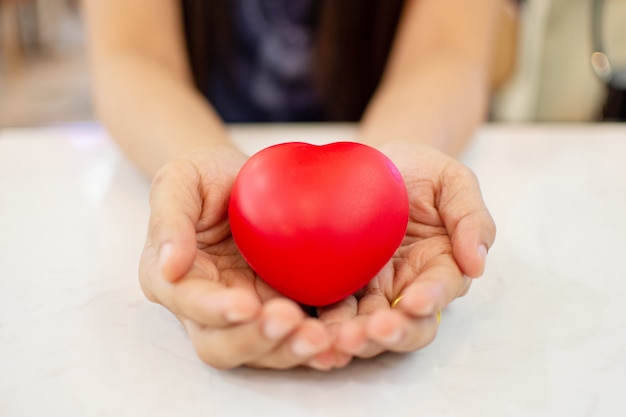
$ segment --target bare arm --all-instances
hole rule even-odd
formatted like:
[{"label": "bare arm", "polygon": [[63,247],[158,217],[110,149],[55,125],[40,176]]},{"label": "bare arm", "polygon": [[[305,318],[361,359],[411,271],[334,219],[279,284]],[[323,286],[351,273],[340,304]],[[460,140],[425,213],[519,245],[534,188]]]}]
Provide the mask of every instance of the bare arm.
[{"label": "bare arm", "polygon": [[[385,296],[381,308],[393,316],[378,315],[379,330],[366,309],[353,307],[335,313],[335,323],[347,323],[341,339],[350,341],[345,348],[332,346],[334,336],[323,321],[306,317],[298,305],[267,290],[239,253],[227,227],[228,194],[244,156],[227,147],[217,146],[171,163],[155,177],[151,195],[151,219],[140,267],[141,284],[148,298],[164,305],[182,321],[201,359],[220,368],[242,365],[283,369],[303,364],[320,369],[346,365],[354,354],[371,356],[383,350],[406,351],[422,347],[435,332],[434,311],[415,310],[415,297],[408,293],[400,308],[392,312]],[[147,174],[152,176],[163,164],[195,149],[230,143],[225,126],[208,103],[194,88],[185,54],[178,0],[84,0],[89,31],[96,111],[131,160]],[[366,115],[363,127],[365,137],[381,140],[410,137],[428,138],[433,146],[446,147],[481,120],[485,105],[492,3],[497,0],[464,0],[423,0],[410,2],[384,80]],[[424,166],[424,171],[409,173],[439,179],[426,194],[451,195],[459,201],[442,205],[441,219],[452,225],[448,234],[457,260],[446,254],[452,273],[424,277],[412,276],[411,280],[426,280],[431,292],[413,291],[426,306],[444,307],[450,300],[449,294],[460,294],[467,282],[458,266],[470,263],[469,276],[481,273],[484,257],[476,246],[492,242],[494,229],[467,168],[436,151],[411,144],[399,148],[397,160]],[[423,333],[419,323],[428,323],[431,330]],[[458,6],[454,16],[446,15],[451,6]],[[389,341],[389,334],[399,334],[403,337]],[[470,226],[457,227],[459,218]],[[474,221],[473,211],[484,215]],[[454,124],[444,117],[454,114]]]},{"label": "bare arm", "polygon": [[396,38],[382,82],[364,115],[359,137],[365,142],[376,146],[393,139],[410,139],[431,145],[450,154],[458,154],[469,141],[474,130],[484,118],[487,109],[490,86],[491,68],[498,14],[503,0],[410,0],[406,4]]},{"label": "bare arm", "polygon": [[147,175],[151,176],[165,163],[198,148],[229,142],[224,124],[206,101],[194,87],[185,51],[179,0],[84,0],[84,10],[88,28],[90,62],[92,67],[94,102],[97,113],[128,157]]}]

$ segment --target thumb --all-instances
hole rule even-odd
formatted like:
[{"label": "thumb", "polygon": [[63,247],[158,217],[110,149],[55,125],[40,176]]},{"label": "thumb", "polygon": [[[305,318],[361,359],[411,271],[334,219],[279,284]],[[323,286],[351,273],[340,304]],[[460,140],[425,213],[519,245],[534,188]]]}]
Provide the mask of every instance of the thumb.
[{"label": "thumb", "polygon": [[477,178],[468,168],[458,163],[457,169],[443,176],[441,199],[439,209],[446,228],[451,238],[454,258],[464,274],[473,278],[480,276],[484,270],[487,252],[495,240],[496,226],[483,200]]},{"label": "thumb", "polygon": [[150,217],[148,229],[147,244],[155,250],[158,257],[158,266],[163,277],[168,281],[173,282],[185,275],[192,267],[197,253],[196,234],[196,228],[202,208],[202,199],[198,192],[200,179],[198,174],[191,164],[184,160],[165,165],[155,176],[152,184],[150,198]]}]

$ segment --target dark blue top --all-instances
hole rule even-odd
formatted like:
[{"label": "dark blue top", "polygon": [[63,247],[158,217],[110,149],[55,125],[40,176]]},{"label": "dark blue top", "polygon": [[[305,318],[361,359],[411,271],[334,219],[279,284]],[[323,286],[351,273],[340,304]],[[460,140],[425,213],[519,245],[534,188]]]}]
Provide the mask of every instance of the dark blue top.
[{"label": "dark blue top", "polygon": [[225,122],[255,122],[322,121],[327,119],[313,84],[312,74],[313,33],[315,0],[233,0],[234,46],[234,60],[229,63],[219,63],[209,78],[208,98]]},{"label": "dark blue top", "polygon": [[329,120],[314,86],[312,72],[316,0],[231,0],[234,31],[233,60],[229,62],[218,62],[209,77],[207,97],[224,121],[229,123],[258,122],[324,121]]}]

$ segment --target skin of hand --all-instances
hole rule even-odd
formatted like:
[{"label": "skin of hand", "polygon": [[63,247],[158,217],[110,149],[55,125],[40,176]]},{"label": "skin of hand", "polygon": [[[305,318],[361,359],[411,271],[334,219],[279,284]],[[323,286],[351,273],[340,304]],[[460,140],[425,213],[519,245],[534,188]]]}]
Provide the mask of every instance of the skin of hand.
[{"label": "skin of hand", "polygon": [[[389,142],[380,148],[398,167],[406,183],[409,196],[410,216],[405,238],[393,258],[364,289],[336,304],[319,310],[317,315],[329,328],[333,336],[336,362],[325,364],[330,368],[344,366],[348,356],[371,357],[386,351],[401,352],[414,351],[427,345],[434,339],[438,327],[436,315],[456,298],[468,292],[472,278],[482,275],[488,250],[494,242],[496,230],[495,225],[483,201],[478,182],[472,171],[456,160],[430,147],[409,141]],[[393,309],[392,304],[399,296],[400,300]]]},{"label": "skin of hand", "polygon": [[[171,310],[185,326],[201,359],[217,368],[229,368],[241,365],[278,368],[306,365],[322,370],[346,365],[353,356],[370,357],[384,350],[405,351],[421,347],[433,338],[436,330],[433,310],[440,309],[462,292],[469,280],[462,277],[479,275],[484,265],[483,255],[476,255],[477,241],[488,247],[493,239],[493,223],[484,219],[471,228],[463,215],[484,206],[474,178],[468,170],[429,148],[403,143],[385,143],[388,138],[411,138],[454,155],[463,148],[484,116],[487,100],[489,67],[497,0],[415,0],[409,1],[382,82],[360,124],[359,140],[384,150],[400,168],[416,201],[432,201],[432,206],[416,205],[408,236],[395,258],[365,290],[339,304],[319,311],[320,319],[306,318],[299,306],[272,291],[247,267],[229,235],[226,209],[230,185],[246,157],[231,146],[227,130],[209,103],[194,89],[185,51],[178,0],[83,0],[89,34],[95,110],[131,161],[150,177],[164,164],[173,160],[155,175],[152,189],[150,227],[140,266],[140,280],[146,296]],[[454,195],[455,181],[462,180],[470,187]],[[399,294],[404,294],[396,309],[389,310],[389,302]],[[394,344],[384,340],[385,336],[400,334]],[[408,160],[396,147],[404,148],[414,159]]]},{"label": "skin of hand", "polygon": [[[154,178],[151,195],[151,213],[148,234],[140,265],[140,282],[147,297],[171,310],[184,325],[200,358],[215,368],[230,368],[242,365],[266,368],[288,368],[303,365],[323,370],[346,366],[353,357],[372,357],[384,351],[404,352],[421,348],[433,340],[437,329],[435,313],[469,289],[470,277],[482,275],[486,254],[495,236],[495,226],[483,202],[475,175],[461,163],[430,147],[406,141],[390,142],[380,148],[397,164],[406,182],[411,204],[410,220],[405,239],[394,257],[364,289],[334,305],[318,310],[319,319],[307,317],[297,304],[272,290],[251,270],[237,249],[230,234],[227,216],[228,197],[235,177],[246,157],[232,146],[219,146],[187,156],[165,166]],[[390,309],[391,302],[402,294],[402,299],[394,309]]]},{"label": "skin of hand", "polygon": [[305,364],[316,368],[316,356],[328,356],[331,349],[330,334],[321,321],[308,317],[296,303],[280,295],[261,280],[249,267],[235,245],[230,232],[227,216],[228,198],[236,175],[247,157],[230,145],[219,145],[209,149],[196,152],[170,163],[160,170],[154,178],[150,196],[151,210],[148,234],[139,269],[140,283],[147,298],[166,307],[182,322],[200,358],[209,365],[222,369],[240,366],[283,369]]}]

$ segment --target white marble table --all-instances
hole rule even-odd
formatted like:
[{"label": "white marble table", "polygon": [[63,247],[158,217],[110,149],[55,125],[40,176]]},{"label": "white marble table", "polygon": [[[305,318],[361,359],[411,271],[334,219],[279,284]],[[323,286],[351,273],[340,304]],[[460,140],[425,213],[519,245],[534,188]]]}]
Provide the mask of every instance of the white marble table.
[{"label": "white marble table", "polygon": [[[469,295],[445,310],[437,340],[421,352],[404,355],[384,355],[374,360],[353,362],[347,369],[326,373],[302,369],[282,372],[250,370],[216,371],[200,363],[177,321],[164,309],[143,299],[135,275],[146,228],[149,182],[133,169],[99,127],[90,124],[0,131],[0,417],[35,416],[469,416],[626,416],[626,126],[486,126],[463,158],[477,173],[499,229],[485,276],[474,283]],[[330,141],[350,138],[351,126],[279,127],[235,129],[236,138],[251,152],[276,140]]]}]

